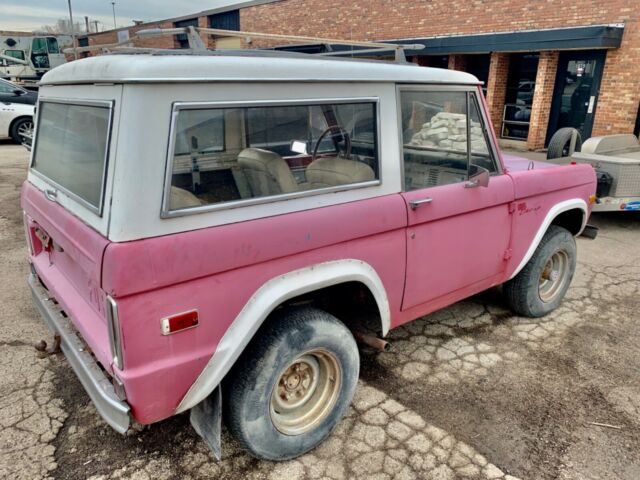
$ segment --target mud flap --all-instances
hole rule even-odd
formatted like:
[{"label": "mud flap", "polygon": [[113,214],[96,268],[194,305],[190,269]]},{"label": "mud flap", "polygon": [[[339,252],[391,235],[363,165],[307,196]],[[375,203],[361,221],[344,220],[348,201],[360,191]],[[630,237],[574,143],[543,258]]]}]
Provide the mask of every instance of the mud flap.
[{"label": "mud flap", "polygon": [[203,439],[213,453],[217,460],[221,460],[221,407],[222,401],[221,392],[221,388],[219,385],[210,395],[190,410],[190,422],[194,429]]},{"label": "mud flap", "polygon": [[587,224],[580,235],[580,236],[585,237],[590,239],[594,239],[597,237],[598,231],[598,227],[591,225]]}]

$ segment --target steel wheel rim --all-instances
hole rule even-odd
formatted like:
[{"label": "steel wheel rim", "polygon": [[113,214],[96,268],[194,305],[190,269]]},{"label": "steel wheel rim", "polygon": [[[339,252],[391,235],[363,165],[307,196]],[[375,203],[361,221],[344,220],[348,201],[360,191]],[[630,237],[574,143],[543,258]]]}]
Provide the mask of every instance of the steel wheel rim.
[{"label": "steel wheel rim", "polygon": [[546,303],[553,301],[563,289],[567,281],[569,269],[569,255],[563,250],[558,250],[551,255],[547,261],[541,272],[539,280],[539,295],[541,300]]},{"label": "steel wheel rim", "polygon": [[288,435],[299,435],[313,429],[327,417],[335,405],[339,396],[342,380],[342,369],[340,363],[335,355],[323,349],[314,349],[300,355],[288,366],[281,372],[273,389],[270,401],[270,415],[275,428],[282,433]]},{"label": "steel wheel rim", "polygon": [[18,127],[18,135],[20,138],[24,138],[26,136],[31,136],[33,129],[33,123],[31,122],[25,122]]}]

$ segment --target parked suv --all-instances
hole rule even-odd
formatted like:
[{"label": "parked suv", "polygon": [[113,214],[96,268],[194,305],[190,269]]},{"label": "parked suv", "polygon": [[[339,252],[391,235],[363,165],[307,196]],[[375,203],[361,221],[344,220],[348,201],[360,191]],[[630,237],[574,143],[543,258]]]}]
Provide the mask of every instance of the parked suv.
[{"label": "parked suv", "polygon": [[[29,280],[35,302],[102,417],[119,432],[126,432],[134,421],[146,425],[190,409],[192,425],[219,456],[221,414],[238,441],[256,457],[278,460],[295,457],[317,446],[339,422],[352,400],[359,373],[359,354],[353,332],[360,328],[343,307],[356,305],[369,315],[369,326],[385,337],[389,330],[501,283],[507,300],[517,314],[538,318],[554,310],[561,302],[576,270],[576,237],[586,225],[597,183],[591,165],[556,166],[500,155],[478,80],[468,73],[381,62],[319,58],[281,52],[218,52],[189,55],[167,52],[94,56],[56,68],[42,78],[31,166],[21,194],[32,270]],[[359,330],[357,337],[376,344]]]}]

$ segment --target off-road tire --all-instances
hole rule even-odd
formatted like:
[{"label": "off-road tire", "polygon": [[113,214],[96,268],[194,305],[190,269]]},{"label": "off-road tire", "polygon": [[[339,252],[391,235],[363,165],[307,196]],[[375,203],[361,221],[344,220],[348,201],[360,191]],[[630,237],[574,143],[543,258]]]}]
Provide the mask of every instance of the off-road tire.
[{"label": "off-road tire", "polygon": [[571,156],[569,150],[572,134],[574,130],[577,134],[575,146],[575,151],[581,151],[582,141],[580,132],[573,128],[569,127],[564,127],[555,132],[548,145],[547,155],[547,159],[553,159]]},{"label": "off-road tire", "polygon": [[[347,411],[356,389],[360,364],[358,348],[350,331],[335,317],[319,309],[306,307],[286,309],[276,312],[258,332],[236,364],[227,376],[223,385],[223,407],[225,423],[233,435],[248,452],[257,458],[276,461],[294,458],[308,452],[328,437]],[[272,395],[283,373],[302,355],[315,349],[320,349],[331,353],[341,366],[341,378],[333,406],[311,429],[299,434],[289,435],[281,433],[272,417]]]},{"label": "off-road tire", "polygon": [[[524,267],[515,277],[504,284],[503,293],[511,309],[519,315],[534,318],[544,316],[557,308],[563,299],[574,275],[576,266],[576,248],[575,239],[569,231],[557,225],[551,225],[543,237],[532,257]],[[543,271],[549,260],[556,252],[565,252],[568,260],[566,281],[550,301],[543,301],[540,294],[540,279]]]},{"label": "off-road tire", "polygon": [[21,144],[23,143],[23,139],[20,133],[21,129],[26,125],[31,124],[31,129],[33,129],[33,119],[26,117],[17,119],[11,127],[10,136],[16,143]]}]

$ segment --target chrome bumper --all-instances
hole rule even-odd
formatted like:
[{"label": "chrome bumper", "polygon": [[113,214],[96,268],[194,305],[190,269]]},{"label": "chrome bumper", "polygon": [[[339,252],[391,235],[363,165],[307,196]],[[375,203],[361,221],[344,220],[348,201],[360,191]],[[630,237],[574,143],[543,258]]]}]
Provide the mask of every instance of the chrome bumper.
[{"label": "chrome bumper", "polygon": [[60,346],[69,363],[93,402],[96,408],[105,421],[118,432],[123,434],[130,428],[130,408],[128,404],[117,397],[113,386],[95,359],[87,350],[86,344],[80,339],[70,320],[60,313],[60,307],[52,301],[50,294],[41,284],[36,274],[31,273],[27,279],[36,305],[49,329],[55,334],[60,335]]}]

